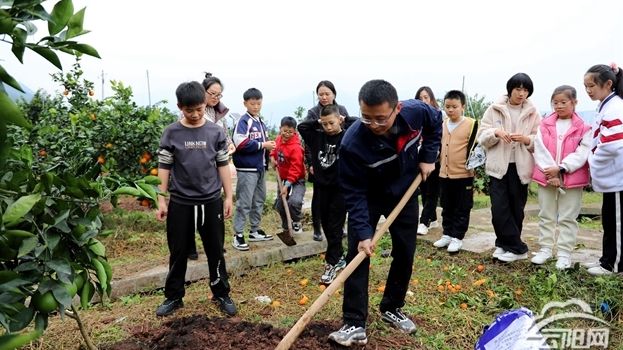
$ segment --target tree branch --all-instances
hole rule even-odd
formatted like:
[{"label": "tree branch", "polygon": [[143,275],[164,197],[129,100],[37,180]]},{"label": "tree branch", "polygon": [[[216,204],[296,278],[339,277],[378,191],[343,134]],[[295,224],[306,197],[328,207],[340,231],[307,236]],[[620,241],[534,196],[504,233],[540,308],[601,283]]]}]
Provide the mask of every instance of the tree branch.
[{"label": "tree branch", "polygon": [[99,350],[95,347],[86,331],[77,311],[73,305],[72,306],[71,308],[73,316],[69,316],[69,314],[65,314],[70,317],[75,319],[77,323],[84,340],[89,350]]}]

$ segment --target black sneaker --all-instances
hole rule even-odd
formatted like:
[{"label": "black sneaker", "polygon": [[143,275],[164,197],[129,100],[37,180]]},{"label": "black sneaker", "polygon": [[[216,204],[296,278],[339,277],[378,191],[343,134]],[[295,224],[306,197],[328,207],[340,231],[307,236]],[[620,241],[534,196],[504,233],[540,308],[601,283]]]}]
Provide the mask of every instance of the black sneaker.
[{"label": "black sneaker", "polygon": [[323,241],[323,236],[320,230],[321,229],[314,229],[313,236],[313,240],[316,241]]},{"label": "black sneaker", "polygon": [[184,307],[184,305],[182,299],[178,299],[174,300],[167,299],[157,308],[156,313],[157,316],[167,316],[172,314],[176,309]]},{"label": "black sneaker", "polygon": [[245,240],[243,235],[238,236],[240,235],[235,234],[232,242],[232,246],[236,249],[242,251],[248,251],[249,247]]},{"label": "black sneaker", "polygon": [[191,260],[198,260],[198,254],[195,250],[195,252],[190,252],[188,255],[188,259]]},{"label": "black sneaker", "polygon": [[393,324],[396,328],[405,333],[410,334],[416,332],[416,327],[414,323],[408,318],[403,313],[400,308],[397,308],[392,311],[388,311],[382,312],[382,321]]},{"label": "black sneaker", "polygon": [[225,295],[227,296],[219,297],[213,296],[211,300],[215,303],[219,303],[220,305],[220,310],[227,315],[231,316],[235,316],[237,313],[237,308],[229,295]]}]

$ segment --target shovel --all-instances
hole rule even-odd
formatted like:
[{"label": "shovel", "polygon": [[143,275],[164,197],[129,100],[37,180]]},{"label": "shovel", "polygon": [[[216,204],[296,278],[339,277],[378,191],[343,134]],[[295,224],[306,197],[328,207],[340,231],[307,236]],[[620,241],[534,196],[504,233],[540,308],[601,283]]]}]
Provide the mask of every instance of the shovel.
[{"label": "shovel", "polygon": [[[294,240],[292,222],[289,209],[289,206],[285,194],[281,198],[283,202],[284,209],[286,214],[287,220],[288,229],[281,232],[276,235],[286,246],[292,246],[296,245],[296,241]],[[283,186],[281,179],[279,175],[278,168],[277,171],[277,179],[279,192],[280,194]]]},{"label": "shovel", "polygon": [[[325,290],[290,330],[274,350],[288,350],[303,330],[313,317],[329,300],[334,293],[361,263],[366,257],[366,253],[361,250],[353,259]],[[372,239],[371,245],[376,247],[376,245],[402,210],[421,182],[421,174],[419,174],[410,186],[400,201],[387,218],[381,227],[377,230]]]}]

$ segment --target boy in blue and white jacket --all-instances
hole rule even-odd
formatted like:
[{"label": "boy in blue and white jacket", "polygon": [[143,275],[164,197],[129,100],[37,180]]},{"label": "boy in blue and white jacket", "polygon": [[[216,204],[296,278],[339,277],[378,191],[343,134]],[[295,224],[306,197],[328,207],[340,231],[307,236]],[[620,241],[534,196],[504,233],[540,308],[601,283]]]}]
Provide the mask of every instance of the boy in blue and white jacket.
[{"label": "boy in blue and white jacket", "polygon": [[255,242],[272,240],[274,236],[266,234],[260,227],[261,218],[266,197],[266,185],[265,172],[269,163],[269,154],[276,146],[275,142],[269,140],[266,126],[259,115],[262,103],[262,94],[257,88],[250,88],[243,95],[244,102],[247,112],[240,117],[235,124],[233,138],[236,151],[233,155],[233,162],[237,172],[236,199],[236,206],[233,227],[235,233],[232,245],[238,250],[245,251],[250,249],[243,236],[248,217],[250,226],[249,242]]}]

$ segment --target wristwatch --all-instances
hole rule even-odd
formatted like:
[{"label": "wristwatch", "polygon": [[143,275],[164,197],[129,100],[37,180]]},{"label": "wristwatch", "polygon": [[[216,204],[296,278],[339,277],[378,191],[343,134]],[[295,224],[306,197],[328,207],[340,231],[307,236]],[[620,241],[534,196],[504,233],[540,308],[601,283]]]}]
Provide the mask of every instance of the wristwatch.
[{"label": "wristwatch", "polygon": [[559,167],[559,171],[561,175],[564,175],[566,173],[566,169],[564,167],[560,166]]}]

